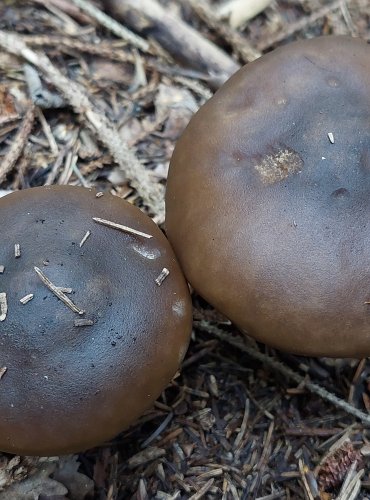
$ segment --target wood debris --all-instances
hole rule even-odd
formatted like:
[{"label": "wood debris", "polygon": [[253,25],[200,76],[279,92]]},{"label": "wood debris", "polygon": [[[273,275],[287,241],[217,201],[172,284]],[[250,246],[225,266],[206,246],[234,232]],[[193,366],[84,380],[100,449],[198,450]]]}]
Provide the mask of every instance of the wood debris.
[{"label": "wood debris", "polygon": [[161,286],[164,280],[167,278],[170,273],[168,269],[167,268],[163,268],[161,272],[155,280],[155,283],[159,286]]},{"label": "wood debris", "polygon": [[8,310],[7,298],[7,294],[4,292],[0,292],[0,321],[4,321],[6,319]]},{"label": "wood debris", "polygon": [[84,244],[91,234],[91,231],[88,230],[85,234],[81,241],[80,241],[79,245],[80,249]]},{"label": "wood debris", "polygon": [[35,116],[35,109],[32,104],[26,112],[21,125],[15,139],[12,142],[11,147],[5,157],[2,159],[0,167],[0,184],[5,180],[7,175],[13,170],[17,161],[20,157],[29,137],[29,135],[32,129]]},{"label": "wood debris", "polygon": [[136,230],[127,226],[123,225],[107,220],[95,217],[93,217],[93,220],[98,223],[105,226],[125,232],[131,234],[137,235],[148,239],[152,238],[152,235]]},{"label": "wood debris", "polygon": [[7,371],[7,367],[4,367],[0,368],[0,380],[2,379]]},{"label": "wood debris", "polygon": [[74,312],[78,314],[82,315],[86,312],[75,305],[58,287],[53,284],[39,268],[35,266],[34,269],[37,274],[45,286],[56,295],[58,299],[59,299],[68,307]]},{"label": "wood debris", "polygon": [[14,246],[14,252],[15,258],[19,258],[21,255],[21,249],[20,244],[16,243]]},{"label": "wood debris", "polygon": [[92,326],[94,323],[94,321],[89,319],[75,319],[74,322],[74,326],[77,327]]},{"label": "wood debris", "polygon": [[20,302],[24,305],[31,301],[34,297],[34,294],[31,293],[26,295],[20,299]]},{"label": "wood debris", "polygon": [[[246,8],[260,8],[268,0],[126,0],[91,2],[80,0],[37,0],[30,2],[0,2],[0,158],[0,196],[31,186],[69,183],[95,189],[96,197],[116,195],[139,207],[157,223],[164,221],[164,189],[172,150],[190,115],[212,96],[230,70],[290,41],[330,34],[346,34],[370,41],[370,3],[365,0],[315,0],[275,2],[259,16],[246,22]],[[81,454],[75,467],[94,481],[95,490],[91,497],[179,500],[183,498],[272,500],[281,499],[366,500],[370,489],[370,360],[338,360],[303,358],[271,349],[239,334],[236,328],[193,293],[195,318],[192,340],[181,369],[154,405],[128,430],[107,444]],[[0,325],[0,347],[6,342],[13,320],[13,305],[10,299],[10,267],[2,254],[0,281],[8,280],[0,301],[0,315],[11,313]],[[1,473],[7,473],[13,483],[27,474],[24,458],[2,455]],[[227,66],[207,57],[209,42],[227,57]],[[339,139],[328,124],[322,136],[334,148]],[[72,315],[71,329],[90,325],[91,320]],[[222,4],[226,5],[230,22],[217,18]],[[191,27],[197,36],[184,37],[178,26]],[[0,348],[0,376],[9,364]],[[53,106],[52,112],[34,111],[35,101],[43,109]],[[125,27],[136,23],[138,38]],[[73,292],[71,288],[55,287],[65,295]],[[123,3],[122,17],[111,18]],[[28,62],[32,66],[22,70],[20,63]],[[203,47],[197,54],[187,48]],[[2,482],[4,499],[9,494]],[[89,335],[93,330],[74,332]],[[16,299],[15,310],[23,307]],[[80,248],[78,235],[74,250]],[[151,25],[138,24],[146,19]]]}]

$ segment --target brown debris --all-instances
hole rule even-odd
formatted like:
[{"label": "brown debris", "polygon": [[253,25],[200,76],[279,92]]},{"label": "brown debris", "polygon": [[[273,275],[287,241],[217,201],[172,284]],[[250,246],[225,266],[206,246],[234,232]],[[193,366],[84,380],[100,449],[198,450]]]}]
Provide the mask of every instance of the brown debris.
[{"label": "brown debris", "polygon": [[167,278],[170,273],[168,269],[167,268],[163,268],[161,272],[155,280],[155,283],[159,286],[161,286],[164,280]]},{"label": "brown debris", "polygon": [[31,293],[26,295],[20,299],[20,302],[24,305],[31,301],[34,297],[34,294]]},{"label": "brown debris", "polygon": [[1,380],[7,371],[7,367],[4,367],[0,368],[0,380]]},{"label": "brown debris", "polygon": [[94,323],[94,321],[89,319],[75,319],[74,322],[74,326],[77,327],[92,326]]},{"label": "brown debris", "polygon": [[353,445],[350,441],[345,441],[343,445],[326,458],[325,462],[321,466],[318,472],[318,478],[320,487],[325,491],[331,491],[339,487],[342,483],[346,475],[352,464],[356,463],[356,469],[361,469],[362,459],[361,452],[355,449]]},{"label": "brown debris", "polygon": [[[0,499],[47,496],[51,487],[61,497],[85,498],[174,500],[182,498],[284,500],[311,498],[323,500],[368,499],[370,486],[369,463],[370,361],[311,359],[280,353],[239,334],[227,319],[194,294],[194,326],[191,344],[181,370],[153,406],[136,424],[111,441],[73,457],[46,460],[0,455]],[[177,65],[161,43],[167,28],[154,21],[155,34],[140,27],[138,38],[117,20],[103,14],[104,1],[34,0],[30,2],[0,1],[0,171],[3,185],[0,194],[35,186],[66,183],[96,188],[98,198],[105,193],[122,197],[141,208],[157,222],[163,222],[165,181],[173,148],[189,118],[213,93],[223,80],[223,74],[208,74],[207,65],[195,68],[203,56],[199,54],[185,66],[192,37],[181,44],[181,31],[173,31]],[[293,40],[328,34],[349,34],[370,40],[370,3],[365,0],[316,0],[272,2],[269,8],[237,30],[215,16],[219,0],[154,0],[156,5],[226,54],[231,67],[255,60],[260,54]],[[7,311],[22,307],[10,291],[0,293],[0,342],[8,328]],[[33,67],[31,98],[42,108],[33,119],[29,99],[29,71],[21,66],[26,61]],[[75,324],[88,327],[93,320],[76,317]],[[14,262],[2,262],[0,273],[9,272]],[[153,11],[146,12],[144,0],[140,19],[153,17]],[[71,288],[55,287],[62,294],[72,293]]]},{"label": "brown debris", "polygon": [[68,307],[74,312],[80,315],[84,315],[85,311],[75,305],[65,294],[65,293],[60,290],[60,287],[55,286],[38,267],[35,266],[34,269],[36,273],[45,286],[60,300]]},{"label": "brown debris", "polygon": [[5,157],[2,161],[0,165],[0,185],[5,181],[6,177],[11,171],[14,167],[22,152],[26,144],[33,126],[35,115],[35,109],[33,105],[31,105],[26,112],[17,134],[13,141],[11,146]]},{"label": "brown debris", "polygon": [[153,36],[163,48],[171,54],[175,60],[185,61],[187,65],[208,74],[220,75],[223,82],[234,73],[239,67],[226,53],[216,46],[179,18],[166,10],[155,0],[104,0],[104,4],[112,13],[116,17],[131,25],[134,30],[141,31],[143,27],[146,32],[151,31]]},{"label": "brown debris", "polygon": [[7,317],[8,307],[7,298],[7,294],[4,292],[0,292],[0,322],[5,321],[6,317]]},{"label": "brown debris", "polygon": [[120,224],[107,220],[95,217],[93,217],[93,220],[99,224],[115,229],[131,234],[140,236],[148,239],[152,238],[152,235],[139,231],[124,225]]},{"label": "brown debris", "polygon": [[19,243],[16,243],[14,246],[14,252],[15,258],[19,258],[21,255],[21,248]]},{"label": "brown debris", "polygon": [[80,249],[85,243],[90,236],[91,235],[91,231],[88,230],[83,237],[79,244]]}]

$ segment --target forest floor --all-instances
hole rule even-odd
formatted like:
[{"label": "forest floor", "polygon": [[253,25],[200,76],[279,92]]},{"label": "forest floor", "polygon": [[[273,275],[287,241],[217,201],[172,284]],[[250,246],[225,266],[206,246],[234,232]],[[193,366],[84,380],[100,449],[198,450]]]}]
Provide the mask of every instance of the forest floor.
[{"label": "forest floor", "polygon": [[[219,4],[210,0],[157,0],[177,21],[193,28],[196,33],[222,50],[229,69],[223,73],[205,66],[214,64],[207,52],[189,60],[188,53],[197,38],[166,46],[165,23],[147,19],[144,0],[141,22],[119,18],[114,5],[109,14],[117,18],[118,25],[100,15],[109,2],[73,0],[1,0],[0,11],[0,192],[50,184],[94,186],[138,205],[159,223],[163,223],[163,193],[173,146],[194,112],[206,101],[233,70],[290,41],[323,35],[348,34],[370,40],[370,0],[274,0],[255,18],[239,23],[246,7],[230,6],[235,21],[218,16]],[[0,499],[162,499],[272,499],[347,500],[370,498],[370,362],[366,360],[297,357],[273,350],[245,337],[198,296],[194,295],[194,328],[190,347],[180,371],[155,404],[135,425],[110,442],[75,456],[44,458],[0,455]]]}]

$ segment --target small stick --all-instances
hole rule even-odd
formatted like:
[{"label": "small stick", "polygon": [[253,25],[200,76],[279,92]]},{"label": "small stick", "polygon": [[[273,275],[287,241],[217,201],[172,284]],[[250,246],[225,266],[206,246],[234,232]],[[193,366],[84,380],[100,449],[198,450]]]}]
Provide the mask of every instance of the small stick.
[{"label": "small stick", "polygon": [[88,230],[85,234],[80,243],[79,245],[80,249],[84,244],[88,238],[91,234],[91,231]]},{"label": "small stick", "polygon": [[46,287],[51,291],[68,307],[74,312],[81,315],[85,313],[85,311],[76,306],[60,289],[51,282],[39,268],[35,266],[34,269],[37,274]]},{"label": "small stick", "polygon": [[149,239],[152,238],[152,235],[147,234],[129,227],[124,225],[119,224],[114,222],[99,218],[93,217],[93,220],[98,223],[114,229],[120,230],[128,233],[133,234],[144,237]]},{"label": "small stick", "polygon": [[257,349],[246,345],[242,340],[225,333],[219,328],[204,320],[194,323],[199,330],[207,332],[222,341],[231,345],[274,370],[280,373],[287,378],[292,380],[298,384],[303,383],[308,390],[334,405],[349,414],[357,418],[367,425],[370,425],[370,415],[369,415],[346,402],[317,384],[307,380],[282,362],[272,357],[261,352]]},{"label": "small stick", "polygon": [[329,140],[331,144],[334,144],[335,141],[334,136],[332,132],[330,132],[326,135],[328,135]]},{"label": "small stick", "polygon": [[100,10],[90,2],[85,0],[72,0],[72,3],[85,13],[94,19],[117,36],[128,42],[128,43],[145,52],[149,52],[150,48],[149,43],[144,39],[130,31],[123,25]]},{"label": "small stick", "polygon": [[301,479],[303,483],[305,492],[309,500],[315,500],[315,498],[313,495],[308,482],[306,476],[309,471],[308,467],[305,465],[302,459],[299,459],[299,470],[301,475]]},{"label": "small stick", "polygon": [[16,243],[14,246],[15,258],[19,258],[21,255],[21,251],[20,244]]},{"label": "small stick", "polygon": [[6,318],[8,310],[7,299],[7,294],[4,292],[0,292],[0,321],[4,321]]},{"label": "small stick", "polygon": [[47,140],[48,140],[51,152],[57,157],[59,153],[59,149],[55,139],[52,132],[49,124],[46,120],[44,115],[40,107],[36,107],[36,114],[38,119],[41,124],[42,128]]},{"label": "small stick", "polygon": [[87,319],[78,319],[74,320],[74,326],[76,327],[91,326],[94,324],[93,320]]},{"label": "small stick", "polygon": [[1,380],[7,371],[7,367],[4,367],[0,368],[0,380]]},{"label": "small stick", "polygon": [[163,269],[159,275],[155,280],[155,281],[158,286],[162,286],[161,285],[166,278],[169,274],[170,273],[168,269],[167,268],[163,268]]},{"label": "small stick", "polygon": [[0,184],[4,182],[7,176],[13,169],[21,154],[25,147],[32,129],[34,121],[35,113],[35,108],[32,104],[26,112],[20,125],[17,133],[15,137],[12,141],[11,147],[6,154],[2,159],[0,169]]},{"label": "small stick", "polygon": [[34,294],[31,293],[27,295],[20,299],[20,302],[24,305],[31,301],[34,297]]}]

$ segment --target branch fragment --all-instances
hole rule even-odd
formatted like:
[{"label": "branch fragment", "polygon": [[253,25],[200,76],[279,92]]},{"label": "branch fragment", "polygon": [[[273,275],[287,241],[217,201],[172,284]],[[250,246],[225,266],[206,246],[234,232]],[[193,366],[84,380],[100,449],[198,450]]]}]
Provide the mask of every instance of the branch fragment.
[{"label": "branch fragment", "polygon": [[37,274],[45,286],[56,295],[58,299],[62,301],[65,305],[71,309],[72,311],[81,315],[85,313],[85,311],[76,306],[60,289],[60,288],[54,285],[39,268],[35,266],[34,269]]}]

